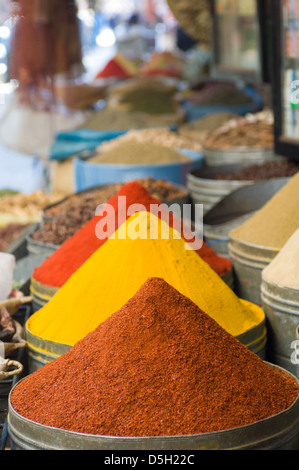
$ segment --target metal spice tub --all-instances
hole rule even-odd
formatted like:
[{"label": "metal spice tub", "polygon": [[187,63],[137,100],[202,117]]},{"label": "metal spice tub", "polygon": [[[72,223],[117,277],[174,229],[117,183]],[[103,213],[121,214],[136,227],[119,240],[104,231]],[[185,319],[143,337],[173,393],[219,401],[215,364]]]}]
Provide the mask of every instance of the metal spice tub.
[{"label": "metal spice tub", "polygon": [[237,217],[231,221],[223,224],[208,225],[204,225],[204,239],[207,244],[219,255],[230,259],[228,247],[229,234],[232,230],[240,225],[252,215],[252,213],[250,213],[240,217]]},{"label": "metal spice tub", "polygon": [[225,149],[214,149],[203,147],[203,152],[205,159],[207,165],[212,166],[226,165],[237,164],[248,164],[263,163],[269,161],[274,161],[281,160],[282,157],[275,155],[274,149],[258,148],[244,147],[240,147]]},{"label": "metal spice tub", "polygon": [[261,292],[263,307],[267,319],[268,341],[268,348],[269,360],[284,368],[293,374],[299,377],[298,370],[298,358],[294,361],[296,354],[295,343],[298,332],[299,316],[299,290],[282,287],[274,283],[267,280],[262,277]]},{"label": "metal spice tub", "polygon": [[27,249],[30,254],[39,255],[47,255],[49,256],[59,248],[59,246],[53,244],[41,242],[34,240],[31,235],[27,235],[26,239],[27,245]]},{"label": "metal spice tub", "polygon": [[[236,428],[216,432],[181,436],[143,437],[120,437],[84,434],[47,426],[37,423],[23,417],[14,410],[9,399],[8,427],[12,450],[150,450],[286,450],[299,450],[299,398],[287,409],[275,415],[252,424],[247,425]],[[296,380],[291,374],[275,365],[270,365],[275,369]]]},{"label": "metal spice tub", "polygon": [[215,166],[213,169],[208,167],[190,172],[187,176],[187,187],[190,193],[192,199],[195,204],[204,204],[204,213],[206,213],[210,210],[226,196],[233,192],[236,189],[253,184],[253,181],[243,181],[219,180],[215,178],[219,174],[228,174],[240,169],[247,165],[224,165],[220,166]]},{"label": "metal spice tub", "polygon": [[275,258],[279,251],[271,248],[254,245],[235,239],[230,234],[230,240],[228,244],[229,255],[232,262],[235,275],[235,290],[237,295],[241,298],[254,303],[258,305],[262,304],[261,292],[262,274],[263,269]]},{"label": "metal spice tub", "polygon": [[45,285],[37,281],[31,277],[30,284],[30,293],[33,298],[33,310],[34,312],[38,310],[43,307],[46,303],[50,301],[51,299],[59,289],[54,287],[48,286]]}]

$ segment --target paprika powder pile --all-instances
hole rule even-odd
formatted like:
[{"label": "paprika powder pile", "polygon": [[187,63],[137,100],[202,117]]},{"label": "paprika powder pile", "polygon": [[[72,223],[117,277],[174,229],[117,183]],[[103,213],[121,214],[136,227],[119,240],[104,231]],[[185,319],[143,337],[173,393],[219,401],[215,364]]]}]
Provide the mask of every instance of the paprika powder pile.
[{"label": "paprika powder pile", "polygon": [[[70,238],[63,243],[59,248],[38,267],[33,271],[32,279],[44,285],[56,288],[60,288],[69,278],[95,251],[101,247],[114,230],[118,228],[119,220],[127,220],[128,208],[134,204],[139,204],[150,210],[150,205],[161,205],[159,200],[151,196],[149,192],[139,182],[131,182],[124,185],[117,194],[110,198],[107,204],[111,209],[107,215],[105,207]],[[204,242],[202,246],[196,253],[200,256],[221,276],[228,272],[232,267],[230,261],[225,258],[219,256],[207,245]],[[107,223],[108,229],[106,237],[101,239],[97,238],[96,233],[96,226],[103,218],[109,218],[114,220],[113,224]],[[173,225],[174,217],[170,212],[169,217],[170,224]],[[120,204],[120,197],[126,197],[125,204]],[[108,230],[111,225],[113,230]]]},{"label": "paprika powder pile", "polygon": [[[28,319],[26,326],[28,335],[42,338],[48,342],[60,343],[72,346],[126,303],[149,277],[160,277],[201,307],[229,332],[235,336],[239,336],[264,322],[265,316],[261,309],[255,305],[241,300],[198,254],[194,251],[177,230],[173,228],[165,221],[150,212],[142,211],[129,218],[112,235],[68,280],[55,294],[50,301]],[[133,229],[139,225],[139,231],[136,237]]]},{"label": "paprika powder pile", "polygon": [[11,404],[16,412],[28,419],[41,424],[75,432],[108,436],[168,436],[198,434],[224,430],[246,425],[268,418],[289,408],[299,396],[299,386],[295,379],[282,373],[250,351],[189,299],[180,293],[161,278],[149,278],[128,302],[65,353],[28,376],[14,387],[11,396]]}]

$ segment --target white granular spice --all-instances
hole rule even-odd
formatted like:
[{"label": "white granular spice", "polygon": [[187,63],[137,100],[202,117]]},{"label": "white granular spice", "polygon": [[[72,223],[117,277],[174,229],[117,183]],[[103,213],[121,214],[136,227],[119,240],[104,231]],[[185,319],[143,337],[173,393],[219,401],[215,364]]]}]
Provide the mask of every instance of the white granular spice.
[{"label": "white granular spice", "polygon": [[202,148],[202,145],[199,141],[197,142],[186,138],[166,129],[152,128],[147,129],[137,130],[130,130],[125,134],[113,140],[114,141],[104,142],[100,147],[100,151],[106,151],[110,150],[114,148],[119,144],[125,142],[149,142],[153,144],[162,145],[165,147],[173,149],[188,149],[201,152]]}]

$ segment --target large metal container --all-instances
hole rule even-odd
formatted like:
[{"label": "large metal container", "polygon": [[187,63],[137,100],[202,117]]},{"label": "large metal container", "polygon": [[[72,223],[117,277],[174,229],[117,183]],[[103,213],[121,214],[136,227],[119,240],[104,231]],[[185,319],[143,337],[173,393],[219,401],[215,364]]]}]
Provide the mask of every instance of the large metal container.
[{"label": "large metal container", "polygon": [[50,301],[51,299],[59,289],[54,287],[48,286],[45,285],[37,281],[33,278],[31,278],[30,285],[30,293],[33,298],[33,310],[34,312],[38,310],[43,307],[46,303]]},{"label": "large metal container", "polygon": [[[150,177],[157,179],[162,179],[178,185],[185,185],[187,180],[188,173],[194,169],[204,167],[204,159],[203,154],[198,152],[194,155],[189,151],[187,155],[191,157],[189,161],[160,164],[150,164],[152,165],[142,164],[137,165],[129,164],[102,164],[89,161],[84,159],[76,158],[74,160],[75,188],[76,192],[84,190],[94,186],[121,182],[125,183],[132,180]],[[187,154],[187,151],[180,152]]]},{"label": "large metal container", "polygon": [[235,239],[230,234],[230,240],[228,244],[229,254],[233,266],[235,278],[235,293],[241,298],[249,301],[258,305],[262,305],[261,290],[262,276],[262,272],[265,267],[269,265],[271,261],[275,258],[279,251],[269,248],[251,244]]},{"label": "large metal container", "polygon": [[[28,361],[28,368],[31,373],[38,369],[47,363],[50,362],[59,357],[71,347],[71,345],[50,341],[44,338],[34,334],[33,335],[27,327],[26,330],[27,349]],[[265,320],[262,320],[261,322],[243,334],[236,338],[249,349],[263,359],[266,359],[266,350],[267,334]],[[248,307],[257,310],[259,307],[242,300]]]},{"label": "large metal container", "polygon": [[260,163],[264,163],[268,161],[276,161],[282,159],[274,153],[274,149],[243,147],[220,149],[213,149],[204,147],[203,152],[207,166],[213,166],[239,164],[247,165]]},{"label": "large metal container", "polygon": [[216,176],[220,174],[229,174],[241,168],[244,168],[244,165],[220,165],[222,166],[208,167],[202,169],[194,170],[187,175],[187,186],[194,204],[204,204],[204,213],[206,213],[210,210],[226,196],[235,190],[241,187],[253,184],[253,181],[221,180],[216,179]]},{"label": "large metal container", "polygon": [[27,245],[27,249],[30,254],[37,255],[42,255],[49,256],[58,249],[59,246],[52,244],[40,242],[33,239],[31,235],[27,235],[26,239]]},{"label": "large metal container", "polygon": [[210,225],[204,224],[204,239],[207,244],[219,255],[228,258],[230,258],[228,246],[229,239],[229,235],[231,231],[239,226],[245,221],[253,214],[250,213],[245,215],[234,219],[228,222],[222,224],[218,224]]},{"label": "large metal container", "polygon": [[284,186],[289,182],[290,178],[284,177],[259,182],[236,189],[221,200],[209,211],[204,216],[204,223],[208,225],[215,225],[228,222],[238,217],[244,216],[260,209]]},{"label": "large metal container", "polygon": [[[16,412],[9,401],[8,427],[12,450],[134,450],[299,450],[299,398],[286,410],[275,415],[252,424],[222,431],[194,435],[155,437],[119,437],[83,434],[43,425],[25,418]],[[273,368],[286,375],[292,375],[284,370],[272,364]]]},{"label": "large metal container", "polygon": [[269,281],[262,276],[261,293],[262,302],[267,321],[268,340],[267,349],[267,357],[274,363],[284,368],[289,371],[294,375],[298,375],[298,359],[294,360],[295,355],[296,337],[299,321],[299,290],[282,287],[274,283]]}]

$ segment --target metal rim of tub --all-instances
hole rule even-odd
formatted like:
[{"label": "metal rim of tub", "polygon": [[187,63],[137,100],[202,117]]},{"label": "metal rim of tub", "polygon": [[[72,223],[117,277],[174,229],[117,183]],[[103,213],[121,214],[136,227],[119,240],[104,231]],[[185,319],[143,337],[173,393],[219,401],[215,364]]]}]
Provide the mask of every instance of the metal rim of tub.
[{"label": "metal rim of tub", "polygon": [[256,304],[262,305],[261,294],[262,272],[265,267],[267,267],[280,250],[267,247],[260,246],[238,240],[234,238],[230,235],[228,245],[229,256],[233,266],[235,277],[235,286],[236,294],[240,297]]},{"label": "metal rim of tub", "polygon": [[[73,346],[46,339],[33,333],[29,330],[28,325],[25,325],[25,332],[27,344],[28,360],[28,365],[30,370],[33,371],[61,356],[65,352]],[[263,359],[265,358],[265,350],[267,339],[267,333],[265,323],[265,317],[260,322],[253,327],[237,337],[238,340],[248,348],[251,352],[255,353]],[[248,307],[262,312],[261,308],[246,301],[240,300]]]},{"label": "metal rim of tub", "polygon": [[39,306],[40,304],[41,308],[44,305],[54,296],[59,289],[59,288],[48,286],[41,283],[36,280],[32,277],[30,283],[30,292],[32,296]]},{"label": "metal rim of tub", "polygon": [[187,177],[187,181],[188,183],[187,188],[191,191],[197,192],[209,195],[220,195],[218,196],[226,195],[227,193],[244,186],[245,185],[250,185],[254,183],[252,180],[221,180],[196,176],[190,172]]},{"label": "metal rim of tub", "polygon": [[269,161],[279,160],[282,158],[274,154],[274,149],[261,148],[241,147],[235,147],[224,149],[223,148],[215,149],[208,148],[204,146],[203,151],[204,156],[207,164],[211,166],[221,165],[225,164],[244,163],[259,163]]},{"label": "metal rim of tub", "polygon": [[295,349],[292,349],[292,344],[297,338],[299,319],[299,292],[298,290],[278,285],[262,277],[261,292],[263,307],[267,320],[269,336],[268,349],[273,362],[288,370],[295,375],[298,373],[297,368],[297,361],[292,361],[293,354],[296,354],[297,348],[295,343]]},{"label": "metal rim of tub", "polygon": [[[297,449],[299,438],[298,428],[299,424],[299,396],[289,408],[275,415],[253,423],[235,428],[208,433],[189,435],[167,436],[125,437],[98,435],[84,434],[44,425],[32,421],[22,416],[14,410],[11,404],[11,397],[14,387],[9,394],[8,428],[12,446],[27,450],[77,450],[81,449],[90,450],[190,450],[242,450],[250,449],[254,450]],[[269,364],[273,369],[298,382],[297,378],[283,369],[273,364]]]},{"label": "metal rim of tub", "polygon": [[33,239],[31,235],[26,236],[27,248],[29,252],[34,254],[47,253],[51,254],[59,248],[59,246],[54,244],[46,243],[37,241]]},{"label": "metal rim of tub", "polygon": [[230,233],[229,238],[229,244],[228,244],[231,255],[236,255],[241,258],[244,263],[250,266],[259,267],[262,269],[270,263],[274,258],[280,250],[278,248],[266,247],[243,241],[233,237]]}]

